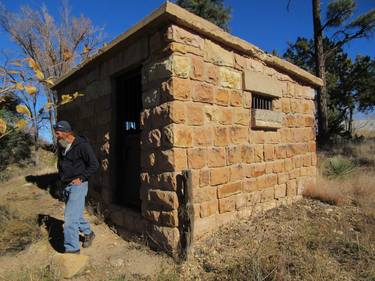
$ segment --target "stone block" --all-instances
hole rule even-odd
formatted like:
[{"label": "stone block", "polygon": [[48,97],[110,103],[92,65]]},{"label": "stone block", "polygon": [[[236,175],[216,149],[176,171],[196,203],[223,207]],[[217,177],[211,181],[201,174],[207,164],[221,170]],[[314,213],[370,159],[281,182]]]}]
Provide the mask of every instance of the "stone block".
[{"label": "stone block", "polygon": [[178,225],[178,210],[166,211],[150,210],[146,210],[143,215],[146,219],[150,221],[159,225],[175,227],[179,226]]},{"label": "stone block", "polygon": [[235,107],[239,107],[243,105],[243,100],[242,93],[241,91],[233,90],[230,93],[230,105]]},{"label": "stone block", "polygon": [[230,166],[230,181],[242,180],[244,176],[244,170],[242,165],[240,164],[236,165]]},{"label": "stone block", "polygon": [[239,194],[235,196],[235,206],[236,210],[239,210],[245,208],[247,206],[248,198],[249,197],[248,194]]},{"label": "stone block", "polygon": [[244,73],[244,90],[246,90],[254,92],[261,93],[275,97],[279,98],[282,97],[282,88],[281,83],[277,80],[263,73],[249,70],[245,70]]},{"label": "stone block", "polygon": [[252,167],[251,171],[251,175],[254,177],[258,177],[264,175],[266,172],[266,163],[259,163],[251,165]]},{"label": "stone block", "polygon": [[229,168],[225,167],[220,167],[222,168],[212,168],[210,171],[210,185],[214,185],[213,186],[227,183],[229,179]]},{"label": "stone block", "polygon": [[201,125],[203,125],[204,121],[204,108],[202,104],[198,103],[187,103],[186,106],[187,124],[190,125],[196,126]]},{"label": "stone block", "polygon": [[289,197],[293,197],[297,195],[297,183],[295,179],[292,179],[287,182],[287,196]]},{"label": "stone block", "polygon": [[192,128],[182,124],[172,124],[163,128],[163,138],[164,144],[168,146],[179,147],[191,147],[193,143],[193,132]]},{"label": "stone block", "polygon": [[192,85],[190,80],[176,77],[172,77],[174,78],[168,80],[167,82],[162,82],[163,94],[164,95],[163,100],[168,100],[172,99],[181,100],[186,100],[190,98],[192,89]]},{"label": "stone block", "polygon": [[207,61],[217,65],[233,66],[234,64],[234,56],[232,52],[228,51],[217,44],[205,38],[204,43],[204,59]]},{"label": "stone block", "polygon": [[216,200],[213,200],[201,203],[200,206],[200,215],[202,218],[207,217],[214,215],[218,213],[218,200],[214,199]]},{"label": "stone block", "polygon": [[231,212],[235,210],[235,206],[236,200],[235,202],[235,197],[231,196],[232,197],[228,197],[220,199],[219,200],[219,213],[221,214],[227,212]]},{"label": "stone block", "polygon": [[188,167],[191,169],[200,169],[206,166],[207,160],[207,149],[203,148],[192,148],[187,150],[188,160]]},{"label": "stone block", "polygon": [[199,49],[203,49],[204,42],[202,38],[199,36],[188,31],[187,30],[175,25],[170,25],[167,30],[166,35],[166,39],[170,41],[173,41],[181,43],[198,48]]},{"label": "stone block", "polygon": [[252,109],[251,115],[251,119],[252,127],[255,128],[264,128],[277,129],[282,127],[283,112],[279,112],[270,110],[256,109]]},{"label": "stone block", "polygon": [[274,148],[275,146],[271,144],[265,144],[264,147],[264,159],[267,160],[271,160],[275,159],[275,152]]},{"label": "stone block", "polygon": [[210,184],[210,170],[208,169],[201,169],[199,172],[199,186],[206,186]]},{"label": "stone block", "polygon": [[204,63],[202,58],[197,56],[193,56],[192,59],[192,67],[190,75],[191,79],[200,80],[201,82],[204,78]]},{"label": "stone block", "polygon": [[211,146],[213,142],[213,128],[211,127],[193,127],[193,145],[196,146]]},{"label": "stone block", "polygon": [[178,123],[176,124],[184,123],[186,123],[185,122],[187,118],[187,114],[185,108],[185,102],[179,101],[173,101],[168,104],[168,119],[173,123]]},{"label": "stone block", "polygon": [[275,191],[273,187],[268,187],[270,188],[265,188],[267,189],[262,190],[261,195],[261,202],[268,202],[274,200],[275,192]]},{"label": "stone block", "polygon": [[277,181],[279,185],[282,184],[286,183],[289,179],[289,174],[287,173],[279,173],[278,176],[278,181]]},{"label": "stone block", "polygon": [[208,162],[208,166],[211,167],[221,167],[225,166],[226,162],[226,153],[225,148],[215,147],[214,147],[207,150]]},{"label": "stone block", "polygon": [[229,90],[227,89],[218,88],[215,93],[215,103],[219,105],[227,106],[229,103]]},{"label": "stone block", "polygon": [[240,125],[245,126],[249,126],[250,120],[250,115],[249,110],[241,109],[235,109],[234,112],[234,123]]},{"label": "stone block", "polygon": [[283,184],[275,186],[275,198],[277,199],[284,198],[286,195],[286,184]]},{"label": "stone block", "polygon": [[233,113],[232,108],[219,107],[221,108],[216,108],[214,112],[214,118],[219,124],[224,125],[231,125],[233,122]]},{"label": "stone block", "polygon": [[254,162],[254,147],[250,145],[246,144],[244,145],[242,145],[241,148],[242,162],[247,163],[249,164]]},{"label": "stone block", "polygon": [[175,210],[178,208],[179,204],[176,192],[171,191],[155,190],[152,189],[148,191],[148,202],[153,205],[160,207],[163,210]]},{"label": "stone block", "polygon": [[224,67],[220,67],[219,70],[219,85],[224,88],[237,89],[239,90],[242,89],[242,76],[240,72]]},{"label": "stone block", "polygon": [[258,190],[257,188],[256,179],[254,178],[248,178],[250,179],[245,179],[243,182],[243,192],[248,193],[254,192],[254,191]]},{"label": "stone block", "polygon": [[148,230],[146,234],[148,236],[151,247],[155,247],[160,250],[165,250],[173,254],[175,254],[179,244],[180,240],[180,234],[178,228],[173,227],[159,226],[154,224],[150,224]]},{"label": "stone block", "polygon": [[256,145],[254,145],[254,161],[257,162],[262,162],[264,159],[264,145],[258,144]]},{"label": "stone block", "polygon": [[194,203],[200,203],[210,201],[217,199],[217,187],[213,186],[208,186],[204,187],[198,188],[193,188],[192,192],[193,194],[193,199]]},{"label": "stone block", "polygon": [[213,103],[214,99],[214,95],[213,86],[210,85],[205,83],[202,83],[198,82],[200,83],[195,83],[193,96],[193,100],[196,101],[206,103]]},{"label": "stone block", "polygon": [[226,155],[227,162],[227,165],[236,164],[241,163],[242,159],[242,146],[235,146],[231,145],[227,147],[226,148],[227,157]]},{"label": "stone block", "polygon": [[205,81],[211,84],[217,85],[219,77],[218,68],[218,67],[212,64],[206,63],[205,66]]},{"label": "stone block", "polygon": [[171,59],[172,61],[172,70],[173,74],[181,78],[187,78],[190,76],[191,68],[191,58],[187,56],[173,55]]},{"label": "stone block", "polygon": [[231,142],[235,144],[242,144],[247,142],[248,136],[248,129],[247,127],[235,126],[231,126],[229,130],[230,138]]},{"label": "stone block", "polygon": [[217,146],[225,146],[229,144],[229,137],[228,128],[224,127],[215,127],[214,130],[214,145]]}]

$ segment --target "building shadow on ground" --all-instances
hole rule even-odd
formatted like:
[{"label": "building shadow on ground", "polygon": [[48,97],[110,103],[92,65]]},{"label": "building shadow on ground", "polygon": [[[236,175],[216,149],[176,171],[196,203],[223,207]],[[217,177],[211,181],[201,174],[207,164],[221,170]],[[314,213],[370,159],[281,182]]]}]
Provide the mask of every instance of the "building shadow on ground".
[{"label": "building shadow on ground", "polygon": [[26,181],[34,184],[39,187],[39,188],[44,190],[48,190],[50,194],[53,198],[58,199],[61,201],[65,200],[64,199],[63,188],[61,184],[58,179],[58,174],[56,173],[48,173],[50,174],[36,175],[27,175],[25,178]]}]

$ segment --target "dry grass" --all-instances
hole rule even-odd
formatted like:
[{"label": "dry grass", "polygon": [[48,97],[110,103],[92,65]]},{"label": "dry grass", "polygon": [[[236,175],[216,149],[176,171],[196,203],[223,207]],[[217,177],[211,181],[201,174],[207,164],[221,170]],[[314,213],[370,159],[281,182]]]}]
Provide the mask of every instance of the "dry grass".
[{"label": "dry grass", "polygon": [[[375,199],[375,140],[369,140],[359,144],[348,144],[336,147],[328,152],[319,153],[319,173],[316,186],[307,186],[304,191],[304,196],[310,198],[319,200],[323,202],[336,205],[353,204],[360,206],[366,211],[370,211],[375,208],[372,203]],[[343,162],[343,166],[347,165],[347,169],[343,168],[342,174],[334,177],[330,176],[329,166],[327,164],[330,160],[336,158]]]},{"label": "dry grass", "polygon": [[0,280],[9,281],[9,280],[16,281],[58,281],[62,280],[61,274],[55,270],[49,265],[41,268],[31,268],[20,270],[22,271],[14,272],[10,273],[2,278],[0,276]]},{"label": "dry grass", "polygon": [[9,254],[16,253],[23,250],[33,242],[37,241],[41,236],[41,232],[37,222],[36,218],[25,217],[21,216],[14,210],[7,205],[0,204],[0,255],[4,255]]}]

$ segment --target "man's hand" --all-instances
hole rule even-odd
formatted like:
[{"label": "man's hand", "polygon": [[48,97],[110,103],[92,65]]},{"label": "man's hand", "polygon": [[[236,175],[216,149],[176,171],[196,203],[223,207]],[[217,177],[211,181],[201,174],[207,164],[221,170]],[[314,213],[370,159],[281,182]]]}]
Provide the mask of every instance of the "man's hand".
[{"label": "man's hand", "polygon": [[80,185],[82,182],[80,178],[77,178],[71,181],[72,186],[73,185]]}]

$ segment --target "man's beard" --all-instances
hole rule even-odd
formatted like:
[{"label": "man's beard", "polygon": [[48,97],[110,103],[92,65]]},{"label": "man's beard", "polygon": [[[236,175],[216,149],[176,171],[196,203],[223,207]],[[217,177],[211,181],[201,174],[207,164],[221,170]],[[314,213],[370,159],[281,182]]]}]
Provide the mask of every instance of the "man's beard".
[{"label": "man's beard", "polygon": [[64,139],[60,139],[59,138],[58,143],[62,148],[66,148],[68,145],[69,144],[68,141],[67,141]]}]

